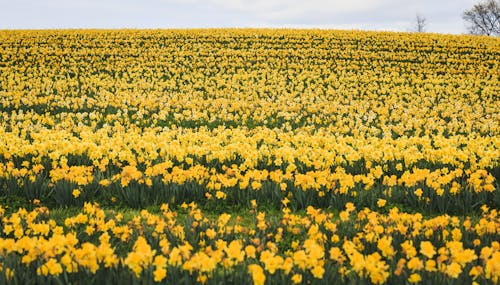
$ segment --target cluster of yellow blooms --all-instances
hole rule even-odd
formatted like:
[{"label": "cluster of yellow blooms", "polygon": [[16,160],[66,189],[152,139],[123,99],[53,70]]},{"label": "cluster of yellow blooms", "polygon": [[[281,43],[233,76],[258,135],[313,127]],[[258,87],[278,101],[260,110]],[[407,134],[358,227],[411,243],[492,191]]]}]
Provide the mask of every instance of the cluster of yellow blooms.
[{"label": "cluster of yellow blooms", "polygon": [[139,215],[126,219],[120,212],[104,211],[95,204],[85,204],[82,213],[67,218],[62,225],[49,218],[48,208],[37,208],[30,212],[23,209],[1,218],[2,231],[0,235],[0,280],[23,282],[30,276],[40,282],[54,280],[72,280],[85,273],[90,276],[113,275],[120,280],[139,279],[143,281],[152,280],[156,282],[180,280],[181,276],[194,282],[209,283],[239,280],[245,284],[252,280],[254,284],[277,281],[288,283],[307,283],[316,280],[354,282],[368,281],[375,284],[390,283],[417,283],[425,278],[426,282],[450,282],[461,280],[465,283],[497,284],[500,275],[500,212],[483,207],[483,214],[477,221],[445,215],[430,218],[402,212],[394,208],[386,215],[367,209],[357,210],[354,204],[348,203],[338,216],[312,207],[303,214],[294,214],[285,206],[276,221],[269,219],[255,206],[251,222],[225,213],[215,217],[205,216],[195,203],[181,205],[180,212],[172,211],[167,204],[162,205],[160,214],[153,214],[143,209]]}]

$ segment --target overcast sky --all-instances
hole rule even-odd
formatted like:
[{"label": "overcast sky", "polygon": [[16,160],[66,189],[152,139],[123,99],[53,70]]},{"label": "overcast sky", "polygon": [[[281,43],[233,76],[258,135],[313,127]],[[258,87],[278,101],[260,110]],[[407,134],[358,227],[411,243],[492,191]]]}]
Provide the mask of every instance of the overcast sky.
[{"label": "overcast sky", "polygon": [[427,21],[426,31],[431,32],[460,34],[466,32],[464,21],[460,18],[464,11],[480,0],[315,0],[0,0],[0,29],[90,28],[182,28],[233,27],[287,27],[407,31],[413,30],[417,13],[425,17]]}]

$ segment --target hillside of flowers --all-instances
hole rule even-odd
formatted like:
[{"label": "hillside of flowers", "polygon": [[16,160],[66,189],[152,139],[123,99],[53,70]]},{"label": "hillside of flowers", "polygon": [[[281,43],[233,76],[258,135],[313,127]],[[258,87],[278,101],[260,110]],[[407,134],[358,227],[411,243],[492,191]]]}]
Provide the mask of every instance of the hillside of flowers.
[{"label": "hillside of flowers", "polygon": [[[84,280],[94,284],[197,284],[245,283],[254,284],[329,284],[336,282],[351,284],[472,284],[498,284],[500,269],[500,39],[493,37],[353,31],[268,29],[195,29],[191,30],[86,30],[0,31],[0,284],[78,284]],[[53,213],[68,210],[63,218],[54,219]]]}]

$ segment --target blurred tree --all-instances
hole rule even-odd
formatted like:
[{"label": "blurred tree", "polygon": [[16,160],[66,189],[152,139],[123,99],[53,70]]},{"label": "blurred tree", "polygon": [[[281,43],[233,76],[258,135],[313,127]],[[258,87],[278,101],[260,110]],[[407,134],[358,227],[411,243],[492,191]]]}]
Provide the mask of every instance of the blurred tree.
[{"label": "blurred tree", "polygon": [[487,1],[479,3],[473,6],[470,10],[466,10],[463,14],[463,19],[469,24],[468,29],[469,33],[473,34],[482,35],[489,35],[500,36],[500,0],[487,0]]},{"label": "blurred tree", "polygon": [[425,30],[427,22],[426,18],[419,14],[416,15],[415,31],[420,33],[425,32]]}]

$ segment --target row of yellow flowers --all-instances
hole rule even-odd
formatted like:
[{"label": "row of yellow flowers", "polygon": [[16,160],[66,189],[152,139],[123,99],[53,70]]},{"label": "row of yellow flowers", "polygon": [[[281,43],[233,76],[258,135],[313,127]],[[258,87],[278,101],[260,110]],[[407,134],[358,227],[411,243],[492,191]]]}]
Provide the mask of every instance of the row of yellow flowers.
[{"label": "row of yellow flowers", "polygon": [[[109,176],[92,166],[64,166],[51,169],[47,176],[42,173],[43,165],[35,166],[32,173],[25,168],[18,169],[9,164],[5,167],[0,166],[0,170],[11,194],[23,194],[30,200],[41,200],[48,203],[54,195],[58,204],[63,205],[80,204],[86,201],[99,199],[99,195],[114,199],[119,198],[128,205],[135,207],[147,205],[148,198],[143,204],[128,200],[122,193],[128,191],[144,197],[150,193],[153,200],[158,198],[162,201],[180,201],[178,197],[188,197],[183,201],[201,201],[195,197],[200,197],[204,200],[226,200],[229,194],[228,203],[243,204],[253,197],[260,197],[260,201],[273,197],[269,202],[279,205],[285,196],[292,201],[293,207],[304,208],[309,205],[328,206],[337,206],[344,201],[357,201],[359,197],[370,197],[368,204],[373,204],[377,198],[383,198],[394,204],[402,203],[420,207],[431,211],[446,212],[443,203],[459,205],[463,208],[454,208],[458,211],[475,211],[483,202],[496,206],[499,202],[499,195],[495,178],[485,170],[472,171],[445,167],[432,170],[414,167],[409,170],[398,170],[399,174],[386,175],[380,165],[367,169],[366,174],[351,174],[341,167],[337,167],[333,170],[311,170],[301,174],[293,163],[288,165],[285,170],[249,169],[242,170],[235,163],[230,167],[223,166],[220,170],[199,165],[190,166],[185,169],[168,163],[160,163],[149,167],[142,171],[131,165],[123,166],[119,173]],[[319,202],[304,199],[304,195],[317,198]],[[345,197],[337,203],[329,203],[330,199]],[[180,187],[180,192],[172,191],[173,187]]]},{"label": "row of yellow flowers", "polygon": [[[230,167],[222,166],[221,171],[201,165],[190,166],[185,169],[177,166],[173,166],[172,162],[163,162],[146,168],[143,172],[134,165],[124,166],[121,172],[98,181],[94,181],[94,172],[100,170],[93,166],[69,166],[65,163],[60,167],[56,167],[50,170],[49,175],[52,184],[62,181],[71,182],[79,186],[85,186],[95,182],[105,187],[116,181],[123,187],[127,187],[133,181],[151,186],[153,178],[159,177],[164,184],[173,183],[182,185],[187,181],[195,182],[201,185],[206,183],[209,190],[218,190],[225,188],[238,186],[241,190],[250,187],[254,190],[260,190],[263,181],[269,181],[280,184],[281,190],[286,190],[286,183],[290,182],[302,190],[319,189],[335,190],[340,193],[344,194],[355,187],[357,183],[363,184],[365,190],[369,190],[377,182],[389,187],[396,186],[426,186],[435,190],[440,197],[443,192],[443,187],[452,187],[451,193],[455,194],[461,191],[461,186],[467,186],[472,192],[495,192],[495,178],[485,170],[480,169],[473,172],[469,169],[464,172],[461,168],[451,170],[447,167],[439,168],[435,170],[423,169],[415,167],[409,170],[403,171],[400,162],[395,167],[402,175],[385,175],[381,165],[366,169],[367,174],[351,174],[341,167],[336,167],[334,171],[324,170],[312,170],[301,174],[293,163],[288,165],[284,171],[280,169],[272,170],[247,168],[244,164],[239,166],[233,163]],[[0,164],[0,173],[4,179],[11,177],[20,179],[25,178],[34,183],[40,172],[45,168],[40,163],[29,170],[29,162],[26,162],[25,167],[19,169],[14,167],[12,162],[6,165]],[[466,177],[466,185],[460,185],[456,180],[461,180]]]},{"label": "row of yellow flowers", "polygon": [[[494,204],[500,202],[496,178],[500,154],[499,136],[487,136],[464,142],[461,136],[442,138],[436,136],[389,138],[357,138],[346,136],[338,136],[325,129],[289,132],[264,128],[220,128],[209,130],[205,128],[144,131],[132,128],[122,131],[103,127],[93,134],[88,129],[78,137],[68,130],[43,129],[29,134],[29,138],[20,139],[18,132],[3,132],[4,136],[0,136],[0,148],[4,161],[0,163],[0,183],[11,192],[26,193],[29,200],[47,198],[43,191],[33,195],[28,192],[41,187],[32,184],[42,183],[48,192],[62,182],[71,183],[69,191],[82,187],[106,189],[113,184],[134,189],[134,182],[147,186],[176,184],[182,186],[188,182],[197,185],[194,190],[205,193],[209,197],[225,198],[227,189],[259,190],[269,184],[275,185],[287,195],[289,190],[312,191],[319,196],[345,194],[355,197],[362,191],[382,188],[389,199],[393,190],[401,192],[410,191],[424,201],[431,199],[447,199],[456,195],[465,192],[474,194],[486,192],[492,195],[488,200]],[[477,197],[469,200],[470,205],[477,203],[474,199],[485,199]],[[69,201],[57,202],[64,204]]]},{"label": "row of yellow flowers", "polygon": [[177,211],[171,210],[167,204],[162,205],[160,213],[154,214],[143,209],[138,215],[126,218],[121,213],[102,209],[97,204],[85,204],[81,212],[58,223],[51,219],[48,208],[37,208],[30,212],[23,209],[8,215],[2,213],[0,239],[0,283],[17,282],[53,283],[58,281],[73,282],[85,277],[89,280],[107,280],[116,284],[140,279],[142,283],[152,282],[199,283],[237,282],[258,284],[283,282],[287,283],[370,282],[375,284],[390,283],[415,283],[496,284],[500,277],[500,214],[483,206],[482,216],[476,220],[445,215],[426,218],[421,215],[402,212],[394,207],[386,215],[365,208],[357,209],[351,202],[337,215],[310,206],[304,214],[293,214],[285,204],[280,215],[267,218],[265,212],[260,212],[255,202],[249,214],[252,218],[234,217],[226,213],[215,216],[205,216],[195,203],[185,204]]},{"label": "row of yellow flowers", "polygon": [[291,164],[301,164],[310,169],[329,169],[336,166],[352,164],[364,160],[368,166],[401,163],[400,167],[410,168],[422,161],[431,164],[443,164],[473,170],[498,167],[500,151],[500,139],[498,134],[489,136],[459,135],[445,137],[437,135],[425,136],[405,136],[397,138],[385,137],[362,137],[339,135],[335,127],[321,128],[295,129],[291,131],[261,127],[249,129],[245,127],[226,128],[222,127],[210,130],[205,127],[197,128],[160,128],[142,129],[131,126],[104,126],[95,131],[92,127],[78,126],[74,123],[63,124],[54,129],[28,125],[24,127],[4,124],[0,131],[0,154],[5,164],[12,161],[13,166],[29,168],[47,160],[51,162],[48,166],[55,167],[66,164],[71,156],[80,157],[80,161],[69,161],[73,163],[94,165],[104,172],[108,166],[139,165],[150,166],[159,162],[175,162],[179,164],[224,164],[228,166],[237,162],[248,168],[254,168],[259,164],[268,167],[279,167]]}]

